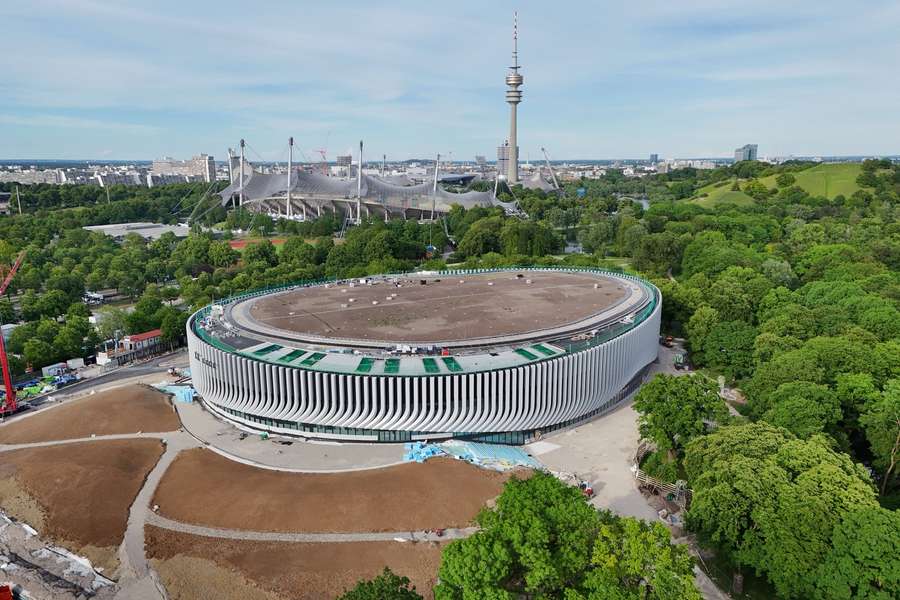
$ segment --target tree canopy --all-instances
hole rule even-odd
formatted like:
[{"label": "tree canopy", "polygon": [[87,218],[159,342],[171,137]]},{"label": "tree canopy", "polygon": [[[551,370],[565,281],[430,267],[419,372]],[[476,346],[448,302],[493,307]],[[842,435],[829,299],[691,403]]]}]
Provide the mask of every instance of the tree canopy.
[{"label": "tree canopy", "polygon": [[688,600],[701,598],[693,583],[693,562],[684,546],[672,545],[665,526],[598,512],[587,503],[579,489],[564,484],[549,474],[537,473],[524,480],[510,479],[494,508],[483,510],[476,520],[481,529],[468,538],[451,542],[444,550],[435,597],[439,600],[474,598],[514,599],[522,597],[539,598],[596,599],[615,598],[625,600],[682,598]]}]

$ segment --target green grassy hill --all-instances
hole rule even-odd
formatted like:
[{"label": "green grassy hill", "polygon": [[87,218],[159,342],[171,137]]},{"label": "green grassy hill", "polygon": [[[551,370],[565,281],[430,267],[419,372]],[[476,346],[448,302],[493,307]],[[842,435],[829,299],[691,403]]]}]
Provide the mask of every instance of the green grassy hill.
[{"label": "green grassy hill", "polygon": [[[821,196],[831,199],[839,195],[850,196],[861,188],[856,182],[857,177],[862,173],[862,163],[838,163],[836,164],[823,164],[806,170],[793,173],[797,185],[813,196]],[[775,176],[770,176],[759,180],[768,188],[776,187]]]},{"label": "green grassy hill", "polygon": [[[706,208],[713,208],[718,205],[730,203],[741,206],[753,204],[754,200],[748,195],[741,191],[732,191],[732,188],[734,180],[727,180],[727,181],[705,186],[699,190],[695,196],[690,201]],[[739,183],[743,184],[743,180]]]},{"label": "green grassy hill", "polygon": [[[855,181],[862,171],[861,163],[837,163],[833,164],[823,164],[801,171],[792,173],[796,180],[795,185],[800,187],[813,196],[821,196],[831,199],[839,195],[850,196],[861,188]],[[711,208],[728,203],[739,205],[750,205],[755,201],[742,191],[732,191],[734,179],[701,187],[690,201],[706,208]],[[776,175],[758,180],[769,189],[777,188]],[[739,184],[743,187],[747,180],[740,180]]]}]

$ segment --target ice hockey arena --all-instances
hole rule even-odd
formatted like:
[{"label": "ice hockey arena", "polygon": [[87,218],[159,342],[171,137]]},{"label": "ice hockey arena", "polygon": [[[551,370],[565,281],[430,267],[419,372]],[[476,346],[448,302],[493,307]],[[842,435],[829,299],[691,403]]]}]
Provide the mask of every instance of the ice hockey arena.
[{"label": "ice hockey arena", "polygon": [[306,283],[253,292],[227,299],[196,312],[187,323],[193,385],[210,411],[242,426],[273,433],[335,440],[391,442],[461,438],[490,442],[525,443],[545,433],[603,415],[635,391],[648,367],[657,357],[662,297],[653,285],[636,277],[592,269],[529,268],[482,271],[453,271],[379,276],[350,280]]}]

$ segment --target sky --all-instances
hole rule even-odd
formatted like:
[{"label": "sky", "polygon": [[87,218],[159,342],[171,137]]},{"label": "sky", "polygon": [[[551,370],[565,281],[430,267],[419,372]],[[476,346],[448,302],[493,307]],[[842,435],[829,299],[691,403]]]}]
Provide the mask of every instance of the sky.
[{"label": "sky", "polygon": [[366,158],[403,159],[441,155],[468,161],[480,153],[493,160],[509,129],[504,78],[511,61],[512,14],[518,10],[520,63],[525,82],[519,112],[520,159],[540,160],[543,145],[554,159],[646,158],[652,152],[668,158],[732,156],[734,147],[757,142],[760,156],[900,154],[900,1],[799,0],[567,1],[362,2],[147,0],[30,0],[0,2],[0,159],[146,159],[207,153],[221,159],[245,137],[250,161],[286,161],[288,136],[294,136],[296,160],[317,159],[322,148],[331,159],[365,142]]}]

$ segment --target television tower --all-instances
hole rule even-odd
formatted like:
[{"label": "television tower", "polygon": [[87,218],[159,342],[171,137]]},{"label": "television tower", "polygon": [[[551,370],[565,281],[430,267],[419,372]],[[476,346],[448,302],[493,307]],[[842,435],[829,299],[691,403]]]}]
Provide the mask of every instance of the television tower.
[{"label": "television tower", "polygon": [[505,79],[507,87],[506,100],[510,107],[509,156],[507,171],[507,180],[510,186],[518,181],[518,157],[517,134],[517,105],[521,102],[522,92],[519,88],[523,83],[523,77],[519,72],[517,49],[517,11],[514,15],[514,22],[513,37],[514,47],[512,55],[513,63]]}]

